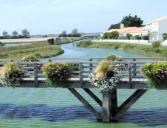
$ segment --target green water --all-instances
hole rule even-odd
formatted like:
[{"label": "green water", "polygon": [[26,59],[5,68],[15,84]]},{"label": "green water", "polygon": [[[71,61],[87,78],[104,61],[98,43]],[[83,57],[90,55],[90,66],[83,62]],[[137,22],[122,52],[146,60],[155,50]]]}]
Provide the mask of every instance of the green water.
[{"label": "green water", "polygon": [[[63,89],[59,88],[55,89],[51,88],[38,89],[32,88],[0,88],[0,128],[167,128],[167,98],[166,100],[167,91],[149,90],[141,99],[136,102],[130,110],[116,123],[103,123],[97,122],[94,116],[85,108],[83,106],[67,89]],[[96,49],[95,48],[89,49],[73,47],[72,44],[66,44],[61,46],[66,52],[58,57],[69,58],[85,57],[102,57],[106,56],[111,53],[115,53],[121,56],[128,57],[138,57],[138,55],[116,50]],[[118,100],[120,104],[131,94],[136,90],[118,90]],[[100,107],[84,92],[80,89],[78,89],[81,93],[92,105],[96,107],[98,111],[101,111]],[[93,89],[93,90],[101,99],[101,95],[98,89]]]}]

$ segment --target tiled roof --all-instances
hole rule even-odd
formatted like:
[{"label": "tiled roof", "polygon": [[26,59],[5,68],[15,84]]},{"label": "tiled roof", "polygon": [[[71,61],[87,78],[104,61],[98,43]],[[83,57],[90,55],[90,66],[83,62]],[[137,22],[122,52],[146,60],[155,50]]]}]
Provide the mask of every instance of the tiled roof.
[{"label": "tiled roof", "polygon": [[142,33],[143,27],[124,27],[126,28],[116,29],[112,29],[105,32],[111,32],[116,31],[120,33]]},{"label": "tiled roof", "polygon": [[167,20],[167,16],[161,18],[159,18],[147,23],[148,24],[156,23],[164,20]]}]

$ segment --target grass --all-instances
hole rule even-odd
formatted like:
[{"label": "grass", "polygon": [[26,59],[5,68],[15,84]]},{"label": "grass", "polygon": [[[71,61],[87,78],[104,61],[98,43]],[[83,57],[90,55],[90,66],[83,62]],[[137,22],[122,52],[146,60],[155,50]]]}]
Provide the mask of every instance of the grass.
[{"label": "grass", "polygon": [[150,45],[136,44],[125,43],[119,42],[95,42],[87,41],[83,41],[81,42],[77,45],[78,47],[91,48],[99,48],[116,49],[121,50],[129,52],[138,54],[146,56],[155,57],[167,57],[167,46],[161,46],[158,48],[154,48]]},{"label": "grass", "polygon": [[36,43],[46,43],[48,41],[17,41],[19,42],[15,41],[17,42],[0,42],[3,44],[20,44],[31,43],[29,44]]},{"label": "grass", "polygon": [[21,58],[26,55],[29,54],[34,53],[32,54],[37,54],[38,56],[38,58],[46,58],[58,55],[64,52],[63,51],[63,50],[57,46],[55,45],[51,45],[45,42],[40,43],[38,42],[39,43],[34,43],[26,46],[10,47],[0,47],[0,59],[17,58]]},{"label": "grass", "polygon": [[61,44],[71,43],[72,42],[82,40],[86,38],[82,36],[83,37],[67,37],[61,40]]}]

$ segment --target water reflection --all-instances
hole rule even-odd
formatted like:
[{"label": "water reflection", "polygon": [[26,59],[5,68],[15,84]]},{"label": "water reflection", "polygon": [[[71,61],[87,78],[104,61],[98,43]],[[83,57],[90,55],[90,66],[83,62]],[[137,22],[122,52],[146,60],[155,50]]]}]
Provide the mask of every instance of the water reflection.
[{"label": "water reflection", "polygon": [[[58,122],[68,121],[73,120],[85,120],[96,121],[96,119],[93,114],[88,111],[85,107],[80,106],[60,107],[55,107],[44,105],[33,105],[21,106],[14,104],[0,104],[0,116],[12,119],[32,118],[39,118],[45,121]],[[165,125],[167,125],[167,109],[163,108],[158,108],[154,109],[131,109],[124,114],[122,118],[117,122],[121,123],[132,123],[145,126]],[[102,110],[98,109],[99,112],[102,112],[100,111]]]}]

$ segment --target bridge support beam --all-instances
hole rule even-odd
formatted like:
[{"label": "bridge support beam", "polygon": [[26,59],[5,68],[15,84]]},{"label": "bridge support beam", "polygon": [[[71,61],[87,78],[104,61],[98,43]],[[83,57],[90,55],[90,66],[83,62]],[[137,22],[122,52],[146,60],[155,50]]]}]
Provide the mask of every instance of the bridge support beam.
[{"label": "bridge support beam", "polygon": [[101,121],[102,118],[100,113],[96,111],[97,110],[93,108],[95,107],[93,107],[88,103],[89,102],[85,100],[79,93],[80,92],[78,92],[73,88],[69,88],[69,90],[78,100],[84,104],[87,109],[88,109],[96,116],[97,120]]},{"label": "bridge support beam", "polygon": [[111,117],[117,112],[117,107],[118,109],[117,104],[117,90],[116,88],[110,91],[106,91],[102,92],[103,98],[103,107],[102,105],[103,111],[103,122],[109,122],[111,121]]}]

